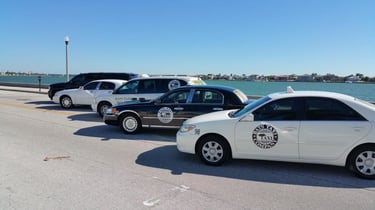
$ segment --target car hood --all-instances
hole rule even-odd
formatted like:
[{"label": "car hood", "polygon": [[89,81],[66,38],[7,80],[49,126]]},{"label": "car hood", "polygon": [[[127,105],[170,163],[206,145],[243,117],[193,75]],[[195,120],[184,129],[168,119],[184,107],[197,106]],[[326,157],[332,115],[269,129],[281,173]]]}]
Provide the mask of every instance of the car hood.
[{"label": "car hood", "polygon": [[186,121],[185,120],[186,124],[190,124],[203,123],[210,121],[218,121],[230,119],[229,114],[230,113],[238,109],[231,109],[233,110],[228,110],[213,112],[206,114],[201,115],[191,118]]},{"label": "car hood", "polygon": [[64,87],[69,83],[65,82],[61,82],[59,83],[54,83],[49,85],[50,87],[57,88],[63,88]]},{"label": "car hood", "polygon": [[65,89],[67,90],[62,90],[57,92],[56,95],[67,94],[76,92],[80,89]]}]

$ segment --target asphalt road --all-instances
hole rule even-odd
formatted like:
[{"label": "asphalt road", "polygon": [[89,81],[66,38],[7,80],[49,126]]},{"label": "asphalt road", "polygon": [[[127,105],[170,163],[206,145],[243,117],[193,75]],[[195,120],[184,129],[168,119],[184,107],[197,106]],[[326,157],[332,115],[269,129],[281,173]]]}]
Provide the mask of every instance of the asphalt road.
[{"label": "asphalt road", "polygon": [[64,110],[58,105],[51,103],[45,94],[18,92],[0,90],[0,209],[278,209],[331,209],[375,209],[375,181],[359,179],[341,167],[251,160],[233,160],[220,167],[212,167],[204,165],[194,156],[178,152],[175,143],[175,130],[146,129],[143,133],[136,135],[124,135],[119,128],[105,125],[98,116],[87,107]]}]

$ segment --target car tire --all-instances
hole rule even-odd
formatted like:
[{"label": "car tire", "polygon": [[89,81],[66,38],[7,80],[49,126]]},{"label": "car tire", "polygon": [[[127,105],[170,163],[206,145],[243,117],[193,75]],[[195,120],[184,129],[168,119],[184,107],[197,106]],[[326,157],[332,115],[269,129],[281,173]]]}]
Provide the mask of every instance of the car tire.
[{"label": "car tire", "polygon": [[137,116],[134,114],[124,114],[120,116],[120,118],[119,125],[124,132],[128,134],[133,134],[138,133],[142,126],[141,124],[141,121],[138,116]]},{"label": "car tire", "polygon": [[210,136],[206,136],[200,141],[199,142],[197,148],[197,154],[201,161],[208,165],[217,166],[221,165],[226,161],[230,159],[231,155],[231,150],[229,145],[226,140],[222,137],[217,135],[208,135]]},{"label": "car tire", "polygon": [[352,151],[349,157],[347,167],[350,170],[356,175],[359,177],[367,179],[375,179],[375,145],[364,145],[359,147]]},{"label": "car tire", "polygon": [[71,98],[68,96],[62,96],[60,99],[60,104],[62,108],[69,109],[73,107],[73,103]]},{"label": "car tire", "polygon": [[103,117],[106,110],[112,107],[112,106],[113,105],[108,102],[102,102],[100,103],[99,104],[97,110],[98,113],[100,117]]}]

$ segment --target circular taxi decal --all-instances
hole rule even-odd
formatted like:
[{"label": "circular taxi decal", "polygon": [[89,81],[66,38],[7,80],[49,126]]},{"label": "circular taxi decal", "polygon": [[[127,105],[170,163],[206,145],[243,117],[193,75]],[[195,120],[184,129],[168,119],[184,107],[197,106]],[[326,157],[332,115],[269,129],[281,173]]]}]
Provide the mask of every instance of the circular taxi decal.
[{"label": "circular taxi decal", "polygon": [[276,145],[276,144],[278,141],[278,134],[275,128],[270,125],[264,124],[257,126],[253,131],[252,138],[253,142],[259,147],[263,149],[267,149],[271,148]]},{"label": "circular taxi decal", "polygon": [[173,90],[174,89],[180,87],[180,81],[178,80],[171,80],[168,85],[169,90]]},{"label": "circular taxi decal", "polygon": [[168,107],[163,107],[158,111],[157,116],[160,122],[164,123],[168,123],[172,121],[173,119],[173,111]]}]

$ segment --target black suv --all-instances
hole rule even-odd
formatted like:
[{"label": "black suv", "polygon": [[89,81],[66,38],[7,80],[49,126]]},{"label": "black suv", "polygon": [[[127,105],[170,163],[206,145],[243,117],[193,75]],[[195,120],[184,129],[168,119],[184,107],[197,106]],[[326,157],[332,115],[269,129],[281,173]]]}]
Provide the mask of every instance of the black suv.
[{"label": "black suv", "polygon": [[56,92],[61,90],[68,89],[78,88],[81,86],[85,85],[85,84],[94,80],[105,79],[114,79],[131,80],[131,79],[140,77],[140,75],[132,73],[107,73],[99,72],[97,73],[82,73],[73,77],[70,81],[61,83],[55,83],[50,85],[49,88],[48,95],[50,99],[52,99]]}]

